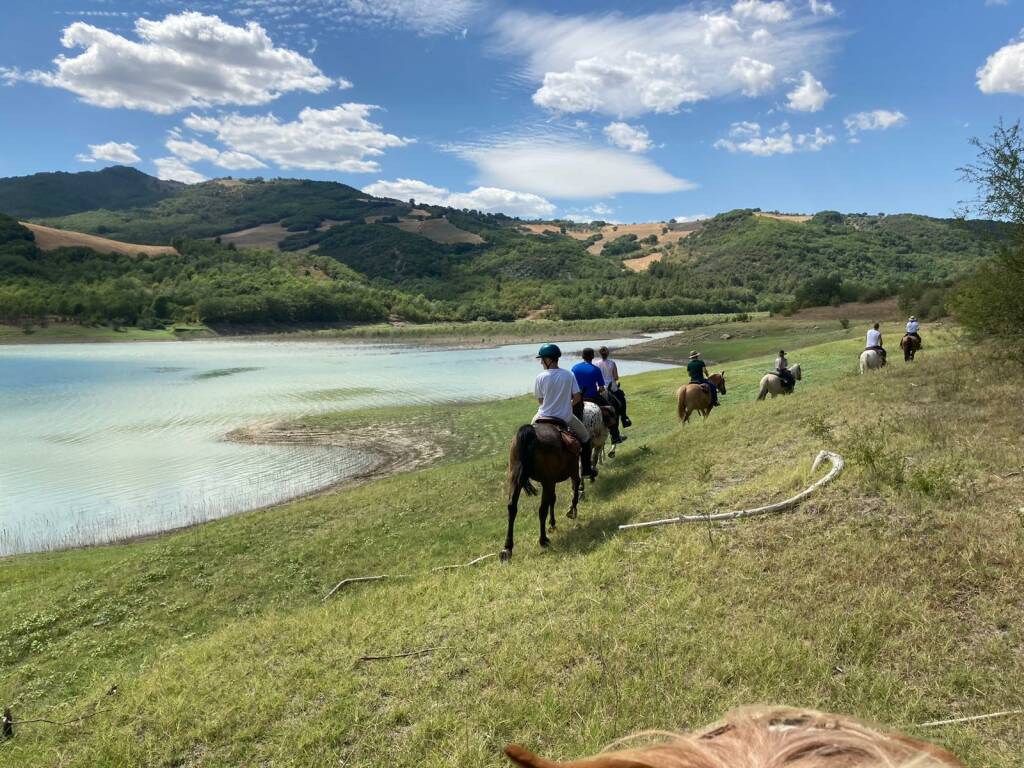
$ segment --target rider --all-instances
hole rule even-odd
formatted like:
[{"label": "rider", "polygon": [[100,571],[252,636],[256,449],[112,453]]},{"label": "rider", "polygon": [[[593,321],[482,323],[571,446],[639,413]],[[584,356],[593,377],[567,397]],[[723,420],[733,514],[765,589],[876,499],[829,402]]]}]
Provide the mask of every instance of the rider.
[{"label": "rider", "polygon": [[588,431],[584,425],[573,413],[574,404],[583,403],[580,388],[575,377],[570,371],[559,368],[558,362],[561,355],[561,349],[556,344],[545,344],[540,347],[537,357],[541,362],[544,370],[536,376],[534,393],[539,403],[539,408],[533,420],[534,425],[540,419],[557,421],[565,425],[581,442],[581,459],[583,475],[591,479],[597,478],[597,472],[592,466],[592,445]]},{"label": "rider", "polygon": [[919,348],[921,345],[921,339],[919,331],[920,329],[920,324],[915,316],[911,316],[906,325],[906,334],[913,337],[917,340]]},{"label": "rider", "polygon": [[[573,366],[572,372],[579,386],[584,401],[592,402],[602,407],[610,407],[611,404],[606,397],[605,381],[601,369],[593,364],[594,352],[592,348],[587,347],[582,350],[582,361]],[[613,444],[618,444],[627,439],[620,435],[617,418],[615,425],[609,428]]]},{"label": "rider", "polygon": [[717,388],[707,377],[707,371],[705,362],[701,358],[701,353],[692,350],[689,356],[689,361],[686,367],[690,377],[690,383],[706,385],[709,389],[712,399],[712,407],[719,406]]},{"label": "rider", "polygon": [[784,389],[791,392],[795,387],[795,378],[789,369],[788,359],[784,350],[780,350],[779,355],[775,361],[775,372],[781,381]]},{"label": "rider", "polygon": [[610,358],[610,349],[606,346],[601,346],[598,351],[601,357],[595,364],[601,371],[606,383],[606,387],[609,398],[614,400],[621,422],[622,427],[630,427],[632,423],[627,414],[627,400],[620,384],[618,371],[616,362]]},{"label": "rider", "polygon": [[879,329],[879,323],[876,322],[871,329],[868,330],[866,338],[866,350],[876,350],[881,356],[883,366],[886,362],[887,353],[883,346],[882,335]]}]

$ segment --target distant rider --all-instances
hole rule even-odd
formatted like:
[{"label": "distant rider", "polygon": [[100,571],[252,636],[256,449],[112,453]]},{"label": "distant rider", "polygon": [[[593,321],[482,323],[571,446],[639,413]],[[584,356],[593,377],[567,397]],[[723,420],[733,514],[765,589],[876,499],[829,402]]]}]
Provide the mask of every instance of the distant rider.
[{"label": "distant rider", "polygon": [[789,369],[788,359],[784,350],[780,350],[779,355],[775,361],[775,372],[781,381],[784,389],[787,391],[792,392],[795,387],[795,377]]},{"label": "distant rider", "polygon": [[712,407],[719,406],[717,388],[707,377],[707,370],[705,362],[701,358],[701,353],[692,350],[689,356],[689,361],[686,367],[690,378],[690,383],[705,385],[708,387],[712,398]]},{"label": "distant rider", "polygon": [[561,355],[561,349],[556,344],[545,344],[540,347],[537,357],[545,369],[536,376],[534,393],[540,405],[533,421],[534,425],[541,419],[557,421],[566,426],[581,442],[581,459],[583,475],[591,479],[597,478],[597,473],[592,466],[592,446],[589,433],[584,425],[573,413],[573,406],[582,402],[581,390],[574,375],[570,371],[559,368],[558,362]]},{"label": "distant rider", "polygon": [[872,328],[867,332],[866,341],[866,350],[873,350],[878,352],[882,359],[882,364],[885,365],[887,356],[886,351],[883,346],[882,335],[879,329],[879,323],[875,323]]},{"label": "distant rider", "polygon": [[598,351],[601,357],[595,364],[601,371],[605,381],[609,398],[613,400],[616,406],[622,427],[630,427],[632,423],[627,414],[627,400],[620,384],[617,363],[610,356],[610,349],[606,346],[601,346]]},{"label": "distant rider", "polygon": [[[611,407],[612,405],[606,397],[605,381],[601,369],[593,364],[594,352],[592,348],[587,347],[582,350],[582,361],[573,366],[572,373],[579,385],[583,400],[591,402],[603,407]],[[619,444],[625,440],[620,433],[616,418],[616,424],[609,428],[613,444]]]},{"label": "distant rider", "polygon": [[918,348],[922,347],[922,342],[919,331],[920,329],[920,324],[915,316],[911,316],[906,325],[906,334],[913,337],[917,340]]}]

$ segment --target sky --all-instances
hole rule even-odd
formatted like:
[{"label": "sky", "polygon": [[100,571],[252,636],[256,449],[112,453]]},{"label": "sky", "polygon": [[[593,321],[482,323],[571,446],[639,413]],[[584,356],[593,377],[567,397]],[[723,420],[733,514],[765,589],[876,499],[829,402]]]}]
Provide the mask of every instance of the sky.
[{"label": "sky", "polygon": [[1024,0],[710,0],[698,3],[457,0],[117,0],[41,0],[5,4],[0,36],[0,176],[98,169],[119,163],[186,184],[224,176],[299,177],[342,182],[378,195],[532,217],[625,222],[696,218],[743,206],[790,212],[914,212],[947,217],[970,193],[955,170],[975,157],[969,138],[988,135],[998,119],[1018,120],[1024,100]]}]

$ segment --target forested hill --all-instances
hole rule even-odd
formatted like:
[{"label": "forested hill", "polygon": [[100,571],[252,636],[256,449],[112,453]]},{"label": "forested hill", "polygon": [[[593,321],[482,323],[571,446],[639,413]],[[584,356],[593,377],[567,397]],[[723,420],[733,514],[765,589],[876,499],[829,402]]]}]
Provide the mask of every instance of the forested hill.
[{"label": "forested hill", "polygon": [[[143,259],[135,255],[94,254],[81,248],[45,251],[18,235],[0,247],[0,302],[7,320],[52,315],[88,320],[159,323],[182,320],[228,323],[339,321],[394,318],[415,322],[437,320],[510,320],[540,313],[565,319],[777,309],[922,293],[927,287],[948,285],[998,248],[1002,225],[905,215],[842,214],[826,211],[807,218],[736,209],[695,225],[667,222],[643,225],[529,223],[505,216],[373,197],[344,184],[288,179],[221,180],[163,188],[157,201],[112,211],[113,205],[59,217],[34,217],[37,222],[132,243],[175,245],[177,256]],[[126,187],[105,199],[129,200],[141,174],[130,170]],[[95,174],[63,174],[70,186],[56,198],[67,197]]]},{"label": "forested hill", "polygon": [[0,212],[22,219],[65,215],[95,209],[120,209],[149,206],[184,189],[185,185],[171,181],[164,181],[147,175],[133,168],[121,166],[113,166],[98,171],[74,173],[61,172],[43,173],[20,177],[0,178]]}]

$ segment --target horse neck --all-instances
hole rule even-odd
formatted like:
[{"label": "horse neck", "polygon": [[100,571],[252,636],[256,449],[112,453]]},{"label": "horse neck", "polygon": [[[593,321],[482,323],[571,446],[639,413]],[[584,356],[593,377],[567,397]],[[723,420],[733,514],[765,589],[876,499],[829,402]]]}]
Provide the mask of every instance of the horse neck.
[{"label": "horse neck", "polygon": [[715,384],[719,388],[724,381],[722,374],[714,373],[707,376],[708,380]]}]

